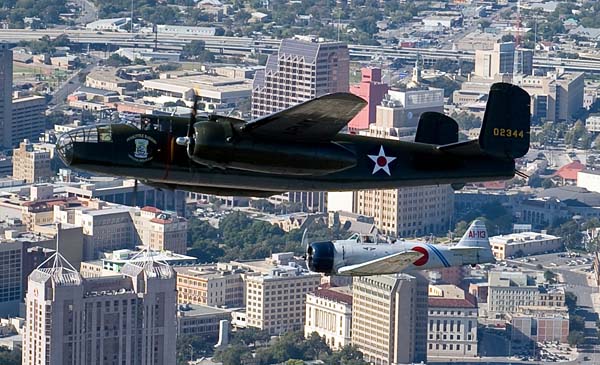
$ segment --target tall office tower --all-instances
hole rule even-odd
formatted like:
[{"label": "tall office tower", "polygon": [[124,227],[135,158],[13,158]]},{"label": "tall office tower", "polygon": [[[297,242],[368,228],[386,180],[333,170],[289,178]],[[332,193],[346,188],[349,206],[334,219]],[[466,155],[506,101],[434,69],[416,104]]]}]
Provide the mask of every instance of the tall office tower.
[{"label": "tall office tower", "polygon": [[10,146],[16,146],[24,139],[38,140],[40,136],[45,130],[45,117],[44,113],[46,109],[46,99],[41,96],[30,95],[14,92],[12,103],[12,113],[10,135],[11,142]]},{"label": "tall office tower", "polygon": [[427,360],[427,329],[428,307],[428,281],[418,273],[414,276],[404,274],[393,275],[362,277],[355,277],[353,285],[352,342],[364,355],[366,361],[377,364],[404,364],[418,362]]},{"label": "tall office tower", "polygon": [[127,263],[118,276],[85,279],[58,253],[30,274],[26,299],[26,324],[23,336],[23,365],[102,364],[135,365],[174,364],[176,355],[176,296],[174,272],[168,265],[151,261],[144,263]]},{"label": "tall office tower", "polygon": [[382,82],[382,70],[379,68],[361,68],[361,81],[359,84],[350,86],[350,92],[366,100],[369,103],[348,123],[348,128],[352,131],[364,129],[368,129],[370,124],[375,123],[376,119],[376,108],[384,98],[388,90],[388,85]]},{"label": "tall office tower", "polygon": [[361,190],[356,193],[356,209],[355,213],[374,217],[379,232],[392,236],[409,237],[446,232],[451,227],[454,210],[454,190],[448,185],[409,187],[387,190]]},{"label": "tall office tower", "polygon": [[13,150],[13,178],[25,180],[28,183],[35,183],[49,180],[53,174],[50,165],[51,161],[50,152],[43,150],[36,150],[33,145],[29,140],[25,139],[20,143],[19,148]]},{"label": "tall office tower", "polygon": [[494,79],[497,75],[506,74],[513,74],[515,63],[515,42],[504,42],[502,43],[496,43],[493,50],[476,50],[475,57],[475,67],[474,74],[477,76],[488,79]]},{"label": "tall office tower", "polygon": [[12,137],[11,133],[12,121],[12,92],[13,70],[13,54],[8,43],[0,43],[0,145],[4,146],[5,148],[12,147]]},{"label": "tall office tower", "polygon": [[322,43],[303,41],[295,39],[284,39],[281,43],[278,53],[269,56],[264,70],[260,70],[256,72],[253,83],[252,104],[252,117],[256,118],[276,112],[316,97],[335,92],[347,92],[349,88],[349,52],[346,44],[335,42]]}]

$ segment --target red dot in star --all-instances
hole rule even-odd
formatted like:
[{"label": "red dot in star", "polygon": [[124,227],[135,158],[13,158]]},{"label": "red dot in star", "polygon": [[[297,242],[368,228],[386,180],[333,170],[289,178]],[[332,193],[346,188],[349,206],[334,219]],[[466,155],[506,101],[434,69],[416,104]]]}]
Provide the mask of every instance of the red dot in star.
[{"label": "red dot in star", "polygon": [[377,159],[377,165],[381,167],[384,167],[387,163],[387,159],[383,156],[379,156]]}]

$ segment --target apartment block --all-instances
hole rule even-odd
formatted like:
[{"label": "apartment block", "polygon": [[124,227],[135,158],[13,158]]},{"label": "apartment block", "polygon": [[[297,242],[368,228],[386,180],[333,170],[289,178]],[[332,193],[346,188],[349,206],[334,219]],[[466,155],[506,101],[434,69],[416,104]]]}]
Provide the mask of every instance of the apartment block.
[{"label": "apartment block", "polygon": [[258,70],[255,75],[253,83],[252,102],[252,118],[256,118],[276,112],[316,97],[335,92],[348,92],[349,86],[349,52],[346,44],[337,42],[327,42],[321,43],[292,39],[283,39],[277,53],[269,56],[264,70]]},{"label": "apartment block", "polygon": [[381,365],[402,364],[427,361],[427,328],[428,306],[428,283],[426,279],[418,274],[414,276],[403,274],[396,275],[356,277],[353,284],[352,342],[364,355],[365,360],[371,363]]},{"label": "apartment block", "polygon": [[51,364],[126,364],[163,365],[174,364],[176,353],[176,297],[174,272],[168,265],[152,263],[143,266],[129,264],[124,267],[120,276],[85,279],[57,253],[53,260],[38,268],[30,275],[27,295],[25,299],[26,309],[26,325],[23,337],[23,365]]},{"label": "apartment block", "polygon": [[244,304],[244,283],[242,275],[245,272],[236,266],[225,264],[219,264],[215,265],[202,265],[179,267],[174,268],[177,275],[177,287],[178,303],[182,304],[201,305],[215,307],[220,307],[225,306],[231,308],[242,307]]},{"label": "apartment block", "polygon": [[338,350],[351,343],[352,300],[352,290],[348,287],[332,287],[319,289],[314,292],[306,295],[306,321],[304,327],[304,333],[307,338],[314,332],[321,336],[327,344],[333,350]]},{"label": "apartment block", "polygon": [[28,183],[36,183],[49,180],[52,177],[53,173],[51,169],[51,157],[49,152],[43,150],[35,149],[33,144],[27,139],[26,139],[19,143],[19,148],[13,149],[13,171],[12,175],[14,179],[21,179]]},{"label": "apartment block", "polygon": [[313,292],[319,287],[321,275],[309,272],[295,265],[280,265],[270,270],[269,274],[262,274],[257,272],[253,274],[249,273],[245,275],[246,321],[247,326],[267,331],[274,336],[288,331],[299,330],[303,329],[306,317],[306,295]]},{"label": "apartment block", "polygon": [[488,317],[493,318],[501,318],[510,313],[517,313],[520,307],[536,306],[565,307],[565,293],[564,288],[549,286],[537,283],[534,277],[522,272],[509,272],[491,271],[488,277]]},{"label": "apartment block", "polygon": [[477,302],[475,297],[462,289],[454,285],[435,285],[434,290],[430,290],[428,305],[429,309],[428,324],[428,357],[458,358],[473,357],[478,356],[478,340],[477,331],[478,315]]}]

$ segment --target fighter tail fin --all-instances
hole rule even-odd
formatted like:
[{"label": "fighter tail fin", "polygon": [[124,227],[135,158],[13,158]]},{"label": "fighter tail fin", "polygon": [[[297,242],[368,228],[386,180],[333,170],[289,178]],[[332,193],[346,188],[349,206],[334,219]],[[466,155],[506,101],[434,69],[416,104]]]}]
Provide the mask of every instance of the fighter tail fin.
[{"label": "fighter tail fin", "polygon": [[512,159],[521,157],[528,152],[530,140],[530,121],[531,117],[530,108],[531,99],[528,93],[519,87],[508,83],[495,83],[491,87],[479,139],[479,144],[481,149],[487,153],[493,155]]},{"label": "fighter tail fin", "polygon": [[491,249],[487,233],[487,230],[484,222],[480,220],[474,220],[471,224],[459,242],[453,247],[460,248],[472,248]]}]

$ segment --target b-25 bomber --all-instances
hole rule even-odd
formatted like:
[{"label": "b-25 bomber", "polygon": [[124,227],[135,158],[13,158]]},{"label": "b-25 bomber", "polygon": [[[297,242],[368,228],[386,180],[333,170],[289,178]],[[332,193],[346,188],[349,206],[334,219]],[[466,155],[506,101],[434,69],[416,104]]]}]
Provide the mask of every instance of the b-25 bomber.
[{"label": "b-25 bomber", "polygon": [[249,122],[231,117],[215,115],[200,116],[193,113],[191,118],[143,116],[139,125],[122,123],[86,126],[62,134],[57,141],[56,151],[66,165],[89,172],[132,178],[151,186],[221,195],[266,196],[288,191],[345,191],[367,189],[386,189],[407,186],[450,184],[455,188],[461,188],[465,183],[509,179],[517,173],[514,160],[528,152],[530,137],[530,97],[524,90],[511,84],[496,83],[491,88],[478,140],[459,141],[458,125],[453,119],[441,113],[429,112],[421,114],[414,142],[410,142],[339,133],[346,125],[367,103],[362,99],[350,93],[329,94]]}]

